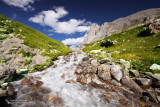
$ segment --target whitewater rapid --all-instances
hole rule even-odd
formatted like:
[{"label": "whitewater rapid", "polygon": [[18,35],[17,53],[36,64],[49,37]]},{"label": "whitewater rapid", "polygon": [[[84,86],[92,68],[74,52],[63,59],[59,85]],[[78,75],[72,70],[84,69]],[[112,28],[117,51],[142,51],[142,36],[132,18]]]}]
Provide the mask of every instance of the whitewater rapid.
[{"label": "whitewater rapid", "polygon": [[[104,90],[93,88],[88,87],[90,86],[83,85],[77,82],[76,81],[76,75],[74,75],[75,70],[77,65],[82,59],[84,56],[83,54],[79,54],[75,52],[70,55],[69,60],[66,60],[64,56],[59,56],[57,61],[56,59],[55,63],[54,61],[54,65],[47,69],[41,72],[38,72],[30,74],[29,76],[36,77],[38,77],[37,76],[41,78],[40,81],[44,82],[43,83],[42,87],[45,87],[51,90],[50,95],[56,95],[63,99],[63,106],[66,107],[101,107],[109,105],[105,103],[102,102],[100,97],[104,91]],[[28,101],[21,104],[17,106],[21,107],[36,107],[37,102],[33,101]],[[42,101],[37,103],[41,103],[42,107],[54,107],[55,105],[51,103],[49,104],[45,103]],[[26,93],[21,95],[16,97],[16,99],[20,99],[27,95],[27,93],[31,93],[29,92]],[[65,82],[69,80],[72,80],[76,82],[74,83],[67,83]],[[19,88],[15,89],[18,91],[20,91],[23,89]],[[20,81],[16,83],[16,84],[20,84]],[[62,76],[66,75],[65,76],[65,77]],[[75,59],[76,57],[76,61]]]}]

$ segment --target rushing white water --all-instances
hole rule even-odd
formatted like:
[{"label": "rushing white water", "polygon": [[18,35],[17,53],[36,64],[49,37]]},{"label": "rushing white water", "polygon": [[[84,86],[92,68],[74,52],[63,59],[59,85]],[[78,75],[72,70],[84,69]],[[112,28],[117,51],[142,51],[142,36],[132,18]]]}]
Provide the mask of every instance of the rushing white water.
[{"label": "rushing white water", "polygon": [[[66,62],[65,58],[62,57],[64,56],[60,56],[57,61],[54,62],[57,67],[53,67],[53,66],[41,72],[37,72],[30,75],[34,77],[39,76],[41,77],[40,82],[41,80],[44,84],[41,86],[49,88],[51,90],[50,94],[57,95],[63,99],[63,106],[68,107],[97,107],[108,106],[108,104],[104,103],[103,104],[101,100],[100,102],[100,96],[103,92],[103,90],[97,89],[92,89],[89,87],[81,84],[77,82],[75,83],[66,83],[67,80],[72,80],[76,81],[76,77],[74,74],[75,68],[76,70],[76,65],[84,56],[83,54],[73,53],[72,54],[67,62]],[[36,107],[36,103],[38,102],[30,101],[28,102],[26,102],[18,106],[29,107]],[[41,105],[45,107],[52,106],[54,107],[55,106],[51,104],[47,104],[43,103],[43,105]],[[27,94],[27,93],[20,96],[17,96],[17,99],[19,99]],[[65,78],[62,78],[62,75],[66,73]],[[76,59],[75,61],[75,56],[77,57]],[[18,92],[20,89],[18,90],[17,88]],[[85,91],[84,89],[85,87]]]}]

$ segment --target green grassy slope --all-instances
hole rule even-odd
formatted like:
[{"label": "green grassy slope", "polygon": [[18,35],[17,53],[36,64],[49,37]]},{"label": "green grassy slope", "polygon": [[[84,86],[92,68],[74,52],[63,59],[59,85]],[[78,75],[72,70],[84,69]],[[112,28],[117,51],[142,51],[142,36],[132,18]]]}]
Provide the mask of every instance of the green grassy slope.
[{"label": "green grassy slope", "polygon": [[[0,15],[0,28],[2,28],[2,30],[0,30],[0,40],[6,39],[8,36],[8,34],[14,34],[12,35],[23,40],[24,41],[23,43],[29,47],[31,48],[38,49],[42,51],[42,55],[45,56],[49,56],[53,61],[57,56],[61,55],[64,55],[71,51],[70,50],[69,47],[68,47],[61,42],[54,40],[48,37],[40,32],[36,30],[26,26],[21,23],[17,22],[18,21],[13,21],[9,19],[2,15]],[[3,31],[3,29],[6,29],[6,31]]]},{"label": "green grassy slope", "polygon": [[[92,50],[95,50],[102,49],[106,51],[110,51],[112,54],[113,59],[114,57],[114,61],[116,61],[118,59],[124,59],[132,62],[132,64],[136,64],[138,70],[147,71],[149,70],[149,68],[153,63],[160,64],[160,47],[159,49],[160,41],[160,32],[156,34],[154,34],[150,33],[148,29],[146,27],[142,26],[135,28],[115,34],[112,35],[105,38],[105,39],[89,44],[87,44],[85,48],[82,50],[87,53],[88,53]],[[107,48],[108,47],[104,45],[108,45],[110,44],[108,43],[115,44],[114,45]],[[109,41],[109,43],[106,42],[103,41]]]}]

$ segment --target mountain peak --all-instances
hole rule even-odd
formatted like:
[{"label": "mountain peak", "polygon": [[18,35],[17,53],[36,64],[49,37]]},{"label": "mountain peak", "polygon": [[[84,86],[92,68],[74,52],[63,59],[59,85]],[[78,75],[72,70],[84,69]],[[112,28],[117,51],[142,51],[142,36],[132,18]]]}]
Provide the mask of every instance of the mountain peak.
[{"label": "mountain peak", "polygon": [[114,21],[110,22],[106,22],[101,26],[99,27],[95,25],[95,24],[91,26],[90,30],[87,36],[86,36],[84,41],[83,44],[88,44],[98,40],[100,40],[115,33],[118,33],[124,30],[126,30],[132,27],[138,26],[140,25],[144,25],[147,21],[155,18],[159,16],[160,16],[160,8],[153,8],[151,9],[143,10],[139,12],[133,14],[126,17],[120,18]]}]

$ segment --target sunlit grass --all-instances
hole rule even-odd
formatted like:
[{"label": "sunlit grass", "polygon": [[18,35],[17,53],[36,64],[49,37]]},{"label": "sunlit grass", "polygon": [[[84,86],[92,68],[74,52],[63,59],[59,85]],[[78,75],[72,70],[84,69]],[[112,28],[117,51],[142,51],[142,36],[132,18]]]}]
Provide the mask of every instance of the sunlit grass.
[{"label": "sunlit grass", "polygon": [[[118,42],[114,45],[108,48],[104,47],[101,47],[102,40],[89,44],[87,44],[83,51],[87,53],[91,51],[92,50],[102,49],[106,51],[110,51],[115,62],[118,59],[123,59],[131,61],[131,62],[136,61],[140,61],[140,63],[142,63],[145,70],[148,70],[149,68],[153,63],[160,64],[160,48],[154,48],[157,47],[160,43],[160,33],[154,34],[148,34],[147,28],[143,26],[141,26],[136,28],[121,32],[121,33],[114,34],[103,39],[103,41],[106,40],[116,41]],[[117,51],[120,53],[115,53],[115,51]]]}]

